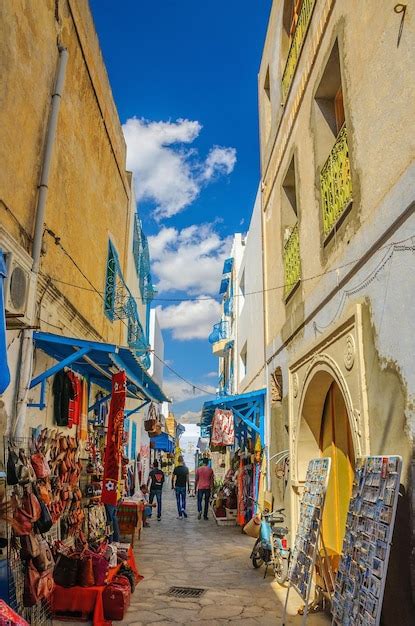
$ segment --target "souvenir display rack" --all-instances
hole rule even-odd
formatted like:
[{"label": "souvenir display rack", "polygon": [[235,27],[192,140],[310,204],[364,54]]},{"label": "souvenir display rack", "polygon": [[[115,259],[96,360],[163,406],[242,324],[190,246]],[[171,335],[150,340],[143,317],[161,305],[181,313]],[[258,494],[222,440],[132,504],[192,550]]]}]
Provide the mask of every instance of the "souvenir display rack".
[{"label": "souvenir display rack", "polygon": [[356,468],[352,495],[349,506],[342,555],[336,579],[332,603],[333,625],[352,626],[378,626],[380,622],[383,597],[399,492],[402,459],[398,456],[370,456],[359,459]]},{"label": "souvenir display rack", "polygon": [[300,508],[300,516],[288,577],[288,586],[282,622],[283,626],[285,621],[289,595],[291,587],[295,589],[305,602],[303,617],[303,624],[305,624],[308,616],[308,607],[314,568],[319,549],[322,514],[329,479],[331,464],[331,458],[312,459],[308,467],[302,500]]},{"label": "souvenir display rack", "polygon": [[[19,539],[12,541],[12,528],[7,519],[7,538],[8,542],[6,551],[7,557],[7,571],[8,603],[12,609],[33,626],[47,626],[52,624],[52,611],[51,604],[49,599],[43,599],[35,606],[28,608],[24,606],[23,597],[25,578],[25,565],[20,556],[20,551],[18,543]],[[24,450],[26,457],[29,458],[31,453],[30,446],[33,438],[13,438],[12,442],[6,437],[4,439],[4,457],[7,463],[8,455],[9,443],[12,443],[16,448]],[[6,493],[6,501],[9,509],[11,501],[11,496],[13,492],[21,496],[22,488],[19,484],[12,487],[7,486]],[[58,525],[54,525],[44,536],[47,540],[52,542],[57,539]]]}]

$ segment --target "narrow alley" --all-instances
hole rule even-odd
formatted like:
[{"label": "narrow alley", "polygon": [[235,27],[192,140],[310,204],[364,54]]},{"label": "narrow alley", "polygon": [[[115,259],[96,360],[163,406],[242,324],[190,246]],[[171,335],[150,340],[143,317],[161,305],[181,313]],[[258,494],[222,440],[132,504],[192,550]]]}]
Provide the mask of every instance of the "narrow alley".
[{"label": "narrow alley", "polygon": [[[280,624],[287,589],[275,583],[271,572],[263,579],[264,568],[253,570],[249,557],[253,540],[240,532],[238,527],[218,527],[212,518],[207,521],[197,519],[195,498],[190,498],[188,502],[189,516],[187,520],[176,519],[177,515],[174,496],[167,485],[164,494],[162,522],[158,523],[154,517],[150,528],[143,529],[141,541],[137,542],[135,554],[139,571],[144,577],[131,599],[130,609],[122,623],[137,626],[151,623],[155,626],[174,623],[181,624],[200,622],[211,625],[236,623],[247,626]],[[186,586],[205,589],[205,593],[198,599],[179,600],[166,594],[171,586]],[[292,593],[287,624],[301,624],[301,617],[295,614],[302,601]],[[312,626],[318,626],[331,623],[324,615],[312,615],[307,622]]]}]

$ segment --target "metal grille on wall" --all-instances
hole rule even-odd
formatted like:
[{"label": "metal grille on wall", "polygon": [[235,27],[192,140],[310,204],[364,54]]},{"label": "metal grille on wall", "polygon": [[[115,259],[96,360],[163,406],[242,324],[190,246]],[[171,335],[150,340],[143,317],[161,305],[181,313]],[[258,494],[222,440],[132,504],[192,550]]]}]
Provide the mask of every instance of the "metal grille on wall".
[{"label": "metal grille on wall", "polygon": [[153,299],[155,291],[152,282],[149,251],[147,238],[144,233],[139,218],[135,214],[133,244],[133,250],[137,274],[139,281],[140,292],[144,302],[148,303]]},{"label": "metal grille on wall", "polygon": [[300,280],[301,276],[301,268],[300,247],[298,223],[297,223],[292,230],[289,238],[284,247],[283,255],[284,265],[284,283],[285,297],[287,298]]},{"label": "metal grille on wall", "polygon": [[339,133],[334,146],[321,172],[320,177],[321,194],[323,225],[324,235],[328,236],[331,232],[340,218],[352,201],[352,185],[346,125],[343,125]]},{"label": "metal grille on wall", "polygon": [[116,319],[121,320],[128,319],[128,329],[127,338],[128,344],[143,365],[147,370],[150,366],[150,358],[148,352],[148,344],[139,317],[137,304],[128,287],[125,282],[121,268],[117,252],[111,241],[109,241],[104,306],[106,315],[113,321]]}]

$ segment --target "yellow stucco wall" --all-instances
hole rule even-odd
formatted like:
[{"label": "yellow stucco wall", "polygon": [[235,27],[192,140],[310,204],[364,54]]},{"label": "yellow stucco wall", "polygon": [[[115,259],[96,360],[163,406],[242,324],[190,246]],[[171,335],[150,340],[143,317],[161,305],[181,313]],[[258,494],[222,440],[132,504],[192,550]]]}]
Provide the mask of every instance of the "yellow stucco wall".
[{"label": "yellow stucco wall", "polygon": [[[0,126],[3,132],[0,147],[0,197],[21,224],[21,228],[0,202],[0,222],[30,253],[30,245],[22,230],[33,235],[35,210],[43,147],[58,59],[57,42],[68,49],[69,57],[52,164],[45,218],[46,226],[60,238],[60,243],[98,291],[104,291],[108,240],[110,235],[118,251],[122,268],[126,268],[131,210],[130,193],[130,180],[125,171],[125,143],[87,1],[59,0],[57,17],[53,0],[15,0],[0,3],[0,73],[3,85],[0,106]],[[125,332],[124,324],[110,322],[105,318],[102,298],[95,293],[63,284],[68,283],[91,288],[75,265],[49,235],[44,235],[45,252],[41,262],[41,273],[57,279],[54,285],[103,340],[122,342]]]}]

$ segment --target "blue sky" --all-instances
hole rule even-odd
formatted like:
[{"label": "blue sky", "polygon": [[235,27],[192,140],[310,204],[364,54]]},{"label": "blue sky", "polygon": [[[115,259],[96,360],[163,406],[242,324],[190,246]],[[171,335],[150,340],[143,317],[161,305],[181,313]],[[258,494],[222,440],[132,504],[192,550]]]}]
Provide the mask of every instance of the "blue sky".
[{"label": "blue sky", "polygon": [[[130,0],[89,0],[120,119],[124,127],[128,150],[128,167],[134,171],[139,212],[146,232],[150,237],[154,280],[159,290],[157,301],[165,339],[165,358],[172,367],[196,385],[213,390],[217,382],[212,373],[217,370],[217,360],[213,358],[207,340],[208,328],[219,315],[215,301],[170,302],[166,299],[217,295],[223,260],[228,252],[230,235],[247,229],[259,180],[258,118],[257,109],[257,77],[270,7],[272,0],[161,0],[157,2]],[[167,387],[176,398],[174,409],[177,418],[188,411],[198,411],[205,397],[193,396],[193,390],[166,371]]]}]

